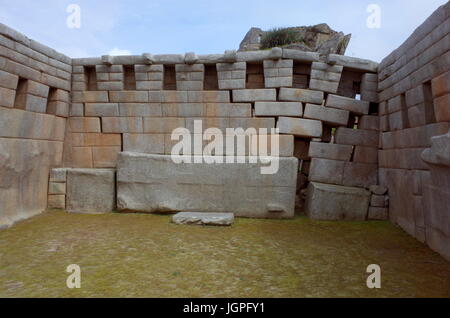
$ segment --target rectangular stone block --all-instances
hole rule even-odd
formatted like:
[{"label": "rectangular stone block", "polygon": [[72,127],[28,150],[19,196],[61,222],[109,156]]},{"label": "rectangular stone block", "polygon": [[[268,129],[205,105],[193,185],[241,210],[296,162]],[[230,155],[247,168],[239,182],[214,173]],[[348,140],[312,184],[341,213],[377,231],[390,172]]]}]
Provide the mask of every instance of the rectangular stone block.
[{"label": "rectangular stone block", "polygon": [[205,106],[205,117],[243,117],[245,118],[252,117],[252,103],[206,103]]},{"label": "rectangular stone block", "polygon": [[333,160],[350,161],[352,156],[353,150],[353,146],[349,145],[340,145],[336,144],[315,142],[311,142],[309,146],[309,157],[314,158],[328,159]]},{"label": "rectangular stone block", "polygon": [[6,107],[10,107],[10,108],[14,107],[16,92],[15,90],[7,88],[1,87],[0,88],[0,106]]},{"label": "rectangular stone block", "polygon": [[369,102],[365,101],[358,100],[346,97],[330,94],[328,97],[325,105],[328,107],[340,109],[349,111],[357,115],[367,115],[369,112]]},{"label": "rectangular stone block", "polygon": [[327,92],[328,93],[337,93],[339,86],[339,82],[332,81],[328,81],[316,79],[311,78],[309,88],[314,90]]},{"label": "rectangular stone block", "polygon": [[383,208],[387,206],[387,197],[383,195],[376,195],[372,194],[370,204],[371,207],[379,207]]},{"label": "rectangular stone block", "polygon": [[143,119],[140,117],[102,117],[102,132],[105,133],[143,133]]},{"label": "rectangular stone block", "polygon": [[335,140],[337,144],[351,145],[364,146],[378,148],[379,140],[379,133],[376,131],[370,130],[354,129],[342,127],[338,127],[335,134]]},{"label": "rectangular stone block", "polygon": [[171,118],[143,118],[144,128],[144,133],[161,134],[171,134],[174,129],[181,128],[186,128],[186,122],[185,118],[178,118],[175,117]]},{"label": "rectangular stone block", "polygon": [[69,136],[71,144],[74,146],[86,147],[91,146],[121,146],[121,134],[114,134],[92,133],[70,133]]},{"label": "rectangular stone block", "polygon": [[86,103],[84,108],[86,117],[110,117],[119,116],[119,104],[117,103]]},{"label": "rectangular stone block", "polygon": [[276,101],[276,90],[274,89],[247,89],[243,90],[233,90],[233,102],[246,102],[267,101]]},{"label": "rectangular stone block", "polygon": [[368,220],[372,220],[381,221],[388,220],[389,216],[389,213],[388,208],[378,207],[369,207],[368,216]]},{"label": "rectangular stone block", "polygon": [[348,124],[350,112],[349,111],[337,109],[330,108],[322,106],[311,104],[306,104],[304,118],[319,120],[329,125],[334,126],[334,125],[341,126],[347,126]]},{"label": "rectangular stone block", "polygon": [[67,169],[63,168],[55,168],[50,170],[50,174],[49,179],[50,182],[60,182],[65,183],[66,181]]},{"label": "rectangular stone block", "polygon": [[434,99],[434,112],[436,117],[436,121],[439,122],[449,122],[450,120],[450,94],[447,94],[440,97]]},{"label": "rectangular stone block", "polygon": [[72,102],[77,103],[84,103],[82,102],[91,103],[100,103],[109,102],[108,92],[106,91],[83,91],[81,92],[72,92]]},{"label": "rectangular stone block", "polygon": [[165,117],[200,117],[204,116],[205,110],[205,105],[202,103],[168,103],[166,104],[162,104],[162,116]]},{"label": "rectangular stone block", "polygon": [[343,178],[342,184],[346,186],[356,187],[360,187],[369,188],[370,186],[378,184],[378,164],[371,164],[352,162],[345,162]]},{"label": "rectangular stone block", "polygon": [[342,185],[345,165],[346,162],[337,160],[332,160],[316,158],[312,158],[311,163],[308,179],[311,181],[324,183]]},{"label": "rectangular stone block", "polygon": [[305,89],[285,88],[280,88],[279,100],[284,101],[291,101],[307,103],[317,104],[321,105],[323,101],[324,97],[324,93],[321,91],[317,91]]},{"label": "rectangular stone block", "polygon": [[[186,91],[188,92],[184,92],[187,96],[187,100],[184,102],[195,103],[229,103],[230,101],[230,93],[227,91]],[[169,101],[168,101],[163,98],[163,102],[171,102]],[[165,92],[163,90],[163,97]],[[235,99],[234,102],[238,102]]]},{"label": "rectangular stone block", "polygon": [[51,195],[65,195],[66,191],[66,184],[64,183],[60,183],[50,182],[49,185],[48,194]]},{"label": "rectangular stone block", "polygon": [[123,150],[127,152],[133,152],[153,154],[165,154],[165,134],[123,134]]},{"label": "rectangular stone block", "polygon": [[[298,162],[297,158],[279,158],[279,170],[274,174],[260,174],[261,165],[257,163],[238,163],[232,164],[222,163],[184,163],[180,164],[174,163],[170,156],[142,154],[126,152],[119,154],[117,182],[118,210],[123,211],[150,212],[165,213],[178,211],[219,212],[232,212],[237,216],[263,218],[290,218],[294,217],[295,196]],[[206,160],[213,159],[218,157],[211,157]],[[222,157],[223,163],[226,159]]]},{"label": "rectangular stone block", "polygon": [[92,149],[93,163],[93,167],[96,168],[114,168],[116,165],[118,153],[121,152],[121,147],[115,146],[106,146],[101,147],[93,147]]},{"label": "rectangular stone block", "polygon": [[103,213],[112,212],[115,208],[115,174],[114,170],[100,169],[69,169],[67,176],[67,194],[66,199],[67,211],[71,213]]},{"label": "rectangular stone block", "polygon": [[295,102],[255,102],[255,116],[284,116],[297,117],[301,117],[303,113],[303,107],[301,103]]},{"label": "rectangular stone block", "polygon": [[19,78],[18,76],[4,71],[2,70],[0,70],[0,87],[10,89],[16,90],[18,82]]},{"label": "rectangular stone block", "polygon": [[42,97],[29,94],[18,94],[16,97],[15,103],[15,107],[21,109],[29,111],[42,113],[46,113],[47,103],[47,98]]},{"label": "rectangular stone block", "polygon": [[366,220],[369,207],[370,193],[369,191],[363,189],[350,187],[340,186],[311,182],[308,187],[308,195],[306,201],[306,213],[309,218],[316,220],[331,220],[362,221]]},{"label": "rectangular stone block", "polygon": [[119,112],[120,116],[125,117],[162,117],[162,108],[160,103],[119,103]]},{"label": "rectangular stone block", "polygon": [[449,94],[450,92],[450,71],[447,72],[433,79],[431,84],[432,86],[432,94],[434,98],[439,97],[445,94]]},{"label": "rectangular stone block", "polygon": [[95,133],[97,132],[101,132],[100,125],[100,119],[98,118],[73,117],[72,117],[68,119],[69,127],[70,132],[77,132],[82,133],[87,132],[85,133],[91,132]]},{"label": "rectangular stone block", "polygon": [[92,168],[93,166],[92,149],[91,147],[71,147],[69,154],[66,155],[70,156],[70,163],[69,167],[78,168]]},{"label": "rectangular stone block", "polygon": [[52,102],[48,102],[46,112],[49,114],[66,118],[69,116],[69,104],[65,102],[59,101],[50,101]]},{"label": "rectangular stone block", "polygon": [[49,195],[48,198],[47,208],[50,209],[65,209],[66,205],[65,203],[66,197],[64,194],[62,195]]},{"label": "rectangular stone block", "polygon": [[144,91],[110,91],[109,94],[110,102],[115,103],[144,103],[149,102],[149,100],[148,93]]},{"label": "rectangular stone block", "polygon": [[230,118],[228,124],[226,128],[241,128],[245,130],[252,128],[256,129],[258,131],[263,128],[267,129],[267,133],[270,134],[272,128],[275,128],[275,122],[274,118]]},{"label": "rectangular stone block", "polygon": [[364,115],[359,118],[358,125],[358,129],[368,130],[372,130],[379,131],[380,124],[378,116],[374,116]]},{"label": "rectangular stone block", "polygon": [[353,159],[354,162],[365,163],[369,163],[374,164],[378,163],[378,148],[359,146],[355,146],[355,149]]},{"label": "rectangular stone block", "polygon": [[289,134],[294,135],[299,137],[314,138],[322,138],[322,122],[315,120],[304,119],[287,117],[280,117],[277,124],[277,128],[279,128],[280,134]]}]

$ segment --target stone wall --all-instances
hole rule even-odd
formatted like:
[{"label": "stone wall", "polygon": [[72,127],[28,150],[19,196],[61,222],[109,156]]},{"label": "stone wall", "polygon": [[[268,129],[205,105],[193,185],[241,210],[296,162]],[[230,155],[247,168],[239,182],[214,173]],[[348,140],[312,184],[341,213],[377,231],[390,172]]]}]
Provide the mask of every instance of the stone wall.
[{"label": "stone wall", "polygon": [[8,226],[19,220],[24,219],[41,212],[47,208],[47,191],[49,168],[61,166],[66,120],[68,116],[70,99],[72,63],[70,58],[32,40],[0,23],[0,227]]},{"label": "stone wall", "polygon": [[[446,134],[450,127],[449,89],[450,85],[450,43],[449,39],[450,23],[450,4],[448,3],[434,12],[402,45],[383,60],[379,67],[379,83],[381,146],[379,153],[379,171],[380,183],[389,187],[390,201],[390,219],[401,226],[406,231],[450,259],[450,225],[449,204],[450,188],[442,184],[438,185],[430,173],[430,165],[422,159],[422,154],[426,148],[431,147],[432,137]],[[440,171],[449,181],[450,165]]]}]

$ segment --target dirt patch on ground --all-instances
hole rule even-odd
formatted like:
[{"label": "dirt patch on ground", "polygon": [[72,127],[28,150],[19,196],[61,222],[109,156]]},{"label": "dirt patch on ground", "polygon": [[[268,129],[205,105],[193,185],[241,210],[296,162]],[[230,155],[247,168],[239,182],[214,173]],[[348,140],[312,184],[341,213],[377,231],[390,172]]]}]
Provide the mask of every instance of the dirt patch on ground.
[{"label": "dirt patch on ground", "polygon": [[[232,227],[183,226],[171,224],[169,216],[134,214],[83,215],[66,213],[62,211],[51,211],[20,223],[9,229],[0,231],[0,297],[450,297],[450,264],[441,257],[397,227],[387,222],[315,222],[302,217],[291,220],[268,220],[238,219]],[[382,288],[377,291],[366,288],[366,269],[369,264],[380,264],[382,271]],[[82,273],[81,289],[71,290],[66,287],[66,267],[71,264],[80,264]]]}]

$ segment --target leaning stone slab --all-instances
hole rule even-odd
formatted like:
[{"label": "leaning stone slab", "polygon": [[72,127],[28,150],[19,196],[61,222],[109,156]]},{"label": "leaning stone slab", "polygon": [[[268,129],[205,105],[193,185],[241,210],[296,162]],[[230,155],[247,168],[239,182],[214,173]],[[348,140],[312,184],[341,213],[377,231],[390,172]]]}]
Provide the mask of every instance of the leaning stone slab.
[{"label": "leaning stone slab", "polygon": [[308,194],[306,202],[306,213],[309,218],[316,220],[337,220],[358,221],[362,221],[366,220],[370,201],[370,192],[366,190],[358,188],[333,185],[311,182],[308,187]]},{"label": "leaning stone slab", "polygon": [[73,213],[103,213],[112,212],[115,207],[115,174],[114,170],[106,169],[68,169],[67,175],[66,206],[67,211]]},{"label": "leaning stone slab", "polygon": [[294,135],[299,137],[312,138],[321,138],[322,134],[323,126],[321,121],[315,120],[287,117],[280,117],[277,124],[277,128],[279,128],[280,134],[289,134]]},{"label": "leaning stone slab", "polygon": [[[170,156],[124,152],[119,154],[117,168],[117,203],[119,211],[145,212],[152,213],[167,213],[183,211],[191,211],[204,212],[212,211],[221,212],[233,212],[236,216],[260,218],[292,218],[294,214],[295,198],[298,163],[297,158],[279,158],[279,169],[273,174],[261,174],[261,167],[266,165],[259,162],[250,164],[249,159],[254,157],[240,157],[240,159],[246,159],[246,163],[226,163],[226,157],[202,157],[210,163],[202,162],[200,156],[193,156],[191,162],[175,163]],[[224,162],[213,162],[214,159]]]},{"label": "leaning stone slab", "polygon": [[326,103],[327,107],[335,108],[349,111],[358,115],[367,115],[369,112],[369,108],[370,102],[358,100],[346,97],[335,95],[329,94]]},{"label": "leaning stone slab", "polygon": [[234,213],[212,213],[190,212],[180,212],[172,217],[172,222],[176,224],[197,225],[206,225],[227,226],[234,224]]},{"label": "leaning stone slab", "polygon": [[281,87],[279,95],[279,100],[284,101],[290,101],[307,103],[318,104],[322,104],[324,97],[324,93],[321,91],[317,91],[305,89],[285,88]]}]

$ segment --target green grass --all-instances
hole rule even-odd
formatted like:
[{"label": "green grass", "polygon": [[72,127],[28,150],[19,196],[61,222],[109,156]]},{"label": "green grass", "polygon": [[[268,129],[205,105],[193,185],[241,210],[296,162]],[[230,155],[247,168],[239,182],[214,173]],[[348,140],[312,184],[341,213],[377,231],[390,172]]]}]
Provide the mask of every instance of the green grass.
[{"label": "green grass", "polygon": [[288,28],[274,28],[264,33],[261,39],[261,49],[269,49],[275,47],[279,47],[290,44],[295,43],[303,42],[303,40],[294,29]]},{"label": "green grass", "polygon": [[[121,214],[92,215],[70,214],[60,211],[51,211],[20,223],[9,229],[0,231],[0,297],[450,297],[450,267],[448,262],[389,222],[315,222],[302,217],[291,220],[270,220],[238,219],[232,227],[179,226],[170,223],[170,215]],[[380,264],[382,271],[382,289],[372,291],[366,287],[366,269],[369,264]],[[81,289],[71,290],[66,287],[66,267],[70,264],[80,264],[82,274]]]}]

